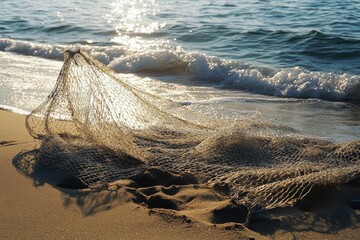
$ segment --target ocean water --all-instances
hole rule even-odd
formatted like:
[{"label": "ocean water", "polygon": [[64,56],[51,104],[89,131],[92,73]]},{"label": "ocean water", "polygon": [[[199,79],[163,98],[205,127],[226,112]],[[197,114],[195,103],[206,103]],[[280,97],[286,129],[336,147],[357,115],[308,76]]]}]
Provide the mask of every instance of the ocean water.
[{"label": "ocean water", "polygon": [[336,141],[359,140],[360,133],[360,4],[358,0],[280,1],[270,0],[220,1],[190,0],[166,1],[161,0],[103,1],[67,0],[59,1],[2,0],[0,15],[0,107],[21,113],[29,112],[48,96],[53,87],[62,64],[64,49],[80,48],[84,49],[135,85],[156,94],[173,100],[192,110],[220,118],[233,118],[255,114],[269,121],[290,126],[307,134]]}]

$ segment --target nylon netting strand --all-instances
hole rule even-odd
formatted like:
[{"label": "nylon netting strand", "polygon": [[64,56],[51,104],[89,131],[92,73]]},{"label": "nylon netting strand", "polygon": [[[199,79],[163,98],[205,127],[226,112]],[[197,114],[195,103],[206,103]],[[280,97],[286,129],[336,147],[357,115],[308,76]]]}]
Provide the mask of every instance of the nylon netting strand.
[{"label": "nylon netting strand", "polygon": [[27,129],[34,138],[41,140],[37,161],[46,166],[66,172],[78,178],[87,185],[92,187],[142,174],[148,167],[157,167],[167,172],[192,174],[201,184],[211,185],[218,184],[227,184],[230,189],[230,196],[240,204],[244,204],[250,209],[267,209],[292,205],[307,194],[314,185],[333,185],[345,183],[359,176],[360,141],[339,144],[303,136],[292,129],[266,122],[257,117],[231,121],[207,120],[169,100],[155,96],[137,88],[124,80],[117,78],[116,74],[83,51],[66,51],[64,64],[54,89],[48,98],[26,118]]}]

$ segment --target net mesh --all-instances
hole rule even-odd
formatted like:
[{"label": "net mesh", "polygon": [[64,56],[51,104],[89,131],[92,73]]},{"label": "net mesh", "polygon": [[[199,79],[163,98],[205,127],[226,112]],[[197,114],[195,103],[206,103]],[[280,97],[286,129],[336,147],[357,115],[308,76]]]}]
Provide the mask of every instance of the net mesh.
[{"label": "net mesh", "polygon": [[314,185],[335,185],[345,183],[359,176],[360,141],[356,141],[340,144],[303,136],[293,129],[263,121],[258,117],[236,120],[208,120],[169,100],[158,97],[137,88],[124,80],[117,78],[115,73],[81,50],[65,52],[65,61],[54,89],[47,99],[27,117],[26,124],[29,132],[35,138],[41,140],[37,158],[37,163],[66,172],[78,178],[89,187],[102,186],[117,180],[138,176],[151,167],[174,173],[187,173],[195,177],[199,183],[211,186],[218,184],[226,184],[229,189],[229,195],[237,202],[246,206],[254,211],[292,205],[307,194]]}]

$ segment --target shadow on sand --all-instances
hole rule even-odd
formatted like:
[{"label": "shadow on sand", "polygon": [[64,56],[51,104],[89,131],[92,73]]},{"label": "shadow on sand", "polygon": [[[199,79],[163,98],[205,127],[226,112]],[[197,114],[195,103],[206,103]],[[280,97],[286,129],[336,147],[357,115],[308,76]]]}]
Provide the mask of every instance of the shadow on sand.
[{"label": "shadow on sand", "polygon": [[[199,184],[194,176],[187,174],[174,174],[155,168],[151,168],[131,179],[120,180],[112,183],[93,188],[89,188],[78,179],[66,173],[44,167],[37,163],[37,150],[21,152],[14,157],[13,162],[14,167],[22,174],[32,179],[35,187],[48,184],[59,190],[63,199],[64,207],[75,205],[79,208],[84,216],[90,216],[102,211],[106,211],[118,206],[131,202],[150,209],[148,214],[166,215],[165,219],[174,218],[188,224],[198,220],[196,216],[192,216],[190,209],[198,207],[197,203],[202,201],[206,204],[220,203],[213,208],[207,207],[209,217],[205,219],[209,224],[216,225],[236,226],[241,225],[245,222],[248,212],[246,208],[235,203],[222,191],[208,188]],[[264,235],[272,235],[279,230],[290,232],[298,232],[311,231],[330,234],[335,234],[344,228],[357,228],[360,221],[360,181],[356,180],[348,184],[336,187],[320,186],[315,186],[310,193],[293,207],[280,208],[254,213],[247,228]]]}]

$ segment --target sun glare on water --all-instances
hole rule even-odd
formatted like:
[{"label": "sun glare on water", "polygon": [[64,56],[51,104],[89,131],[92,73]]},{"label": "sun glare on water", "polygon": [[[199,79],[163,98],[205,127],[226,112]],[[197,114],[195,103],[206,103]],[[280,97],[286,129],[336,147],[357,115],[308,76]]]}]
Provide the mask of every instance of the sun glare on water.
[{"label": "sun glare on water", "polygon": [[110,6],[112,10],[110,13],[105,16],[110,25],[111,23],[118,34],[119,35],[111,39],[112,42],[128,46],[131,49],[136,49],[141,47],[143,40],[143,36],[148,35],[166,26],[166,23],[162,23],[155,20],[152,18],[158,13],[159,9],[158,5],[155,0],[130,0],[126,1],[122,0],[117,0],[110,3]]}]

